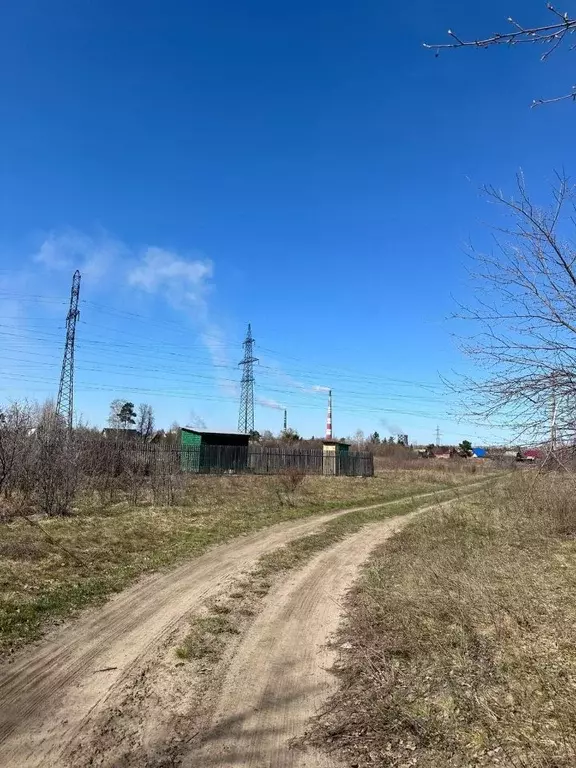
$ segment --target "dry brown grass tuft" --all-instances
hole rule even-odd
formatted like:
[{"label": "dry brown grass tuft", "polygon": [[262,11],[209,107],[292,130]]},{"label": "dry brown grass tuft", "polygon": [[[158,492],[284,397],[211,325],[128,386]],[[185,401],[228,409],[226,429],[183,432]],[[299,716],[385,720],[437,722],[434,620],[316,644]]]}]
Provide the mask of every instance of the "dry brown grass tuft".
[{"label": "dry brown grass tuft", "polygon": [[179,647],[175,651],[178,658],[185,660],[193,660],[206,659],[213,662],[218,660],[224,647],[224,641],[222,636],[227,634],[231,635],[238,634],[238,628],[224,615],[215,611],[215,613],[201,616],[195,616],[190,619],[190,630]]},{"label": "dry brown grass tuft", "polygon": [[47,549],[44,542],[36,540],[30,535],[23,534],[20,538],[3,541],[0,541],[0,558],[5,558],[8,560],[28,560],[35,561],[47,556]]},{"label": "dry brown grass tuft", "polygon": [[450,508],[420,517],[377,553],[348,601],[348,617],[338,641],[345,644],[337,668],[343,686],[313,729],[311,741],[336,750],[345,765],[437,768],[473,766],[510,766],[517,768],[565,768],[576,765],[576,646],[573,635],[576,622],[576,483],[571,475],[519,476],[504,488],[458,502]]}]

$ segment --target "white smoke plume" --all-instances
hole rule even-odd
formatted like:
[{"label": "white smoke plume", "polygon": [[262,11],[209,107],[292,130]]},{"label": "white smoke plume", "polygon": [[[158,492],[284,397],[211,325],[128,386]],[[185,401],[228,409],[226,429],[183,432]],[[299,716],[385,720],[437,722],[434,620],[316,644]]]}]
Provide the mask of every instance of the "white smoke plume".
[{"label": "white smoke plume", "polygon": [[266,398],[258,397],[256,399],[257,404],[263,407],[269,408],[275,410],[284,410],[284,406],[274,400]]}]

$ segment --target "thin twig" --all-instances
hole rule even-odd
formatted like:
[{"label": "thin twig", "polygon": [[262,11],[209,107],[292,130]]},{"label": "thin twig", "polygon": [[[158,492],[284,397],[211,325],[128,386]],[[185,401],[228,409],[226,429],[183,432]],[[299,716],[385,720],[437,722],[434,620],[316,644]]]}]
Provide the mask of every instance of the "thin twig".
[{"label": "thin twig", "polygon": [[32,526],[37,527],[51,544],[64,552],[81,566],[85,569],[89,567],[87,563],[74,553],[55,540],[38,522],[33,520],[26,516],[24,516],[24,520]]}]

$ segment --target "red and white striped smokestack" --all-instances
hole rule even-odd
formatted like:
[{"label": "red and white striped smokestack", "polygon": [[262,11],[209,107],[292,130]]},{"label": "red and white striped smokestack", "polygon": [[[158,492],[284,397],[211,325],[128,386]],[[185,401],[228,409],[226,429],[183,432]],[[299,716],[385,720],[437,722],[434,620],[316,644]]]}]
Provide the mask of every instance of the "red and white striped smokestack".
[{"label": "red and white striped smokestack", "polygon": [[333,391],[329,390],[328,397],[328,406],[326,426],[326,440],[333,440],[332,425],[332,392]]}]

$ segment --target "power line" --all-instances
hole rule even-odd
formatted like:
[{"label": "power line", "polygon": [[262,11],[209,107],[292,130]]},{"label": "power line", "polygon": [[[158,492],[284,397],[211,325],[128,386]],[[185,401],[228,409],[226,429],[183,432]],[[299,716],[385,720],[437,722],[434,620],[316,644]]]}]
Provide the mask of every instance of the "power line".
[{"label": "power line", "polygon": [[[161,379],[185,387],[192,379],[199,390],[213,380],[227,386],[236,380],[219,376],[202,376],[184,368],[184,362],[190,366],[234,370],[235,366],[226,364],[225,352],[231,347],[231,343],[224,343],[221,335],[198,332],[201,338],[210,340],[210,348],[223,353],[223,363],[195,357],[185,353],[193,346],[188,343],[189,332],[182,327],[180,321],[162,320],[81,300],[89,319],[87,330],[101,331],[102,339],[82,335],[81,343],[76,345],[76,368],[85,372],[111,371],[113,376],[121,376],[123,371],[145,374],[147,378]],[[280,365],[262,365],[262,375],[266,381],[272,383],[274,379],[279,383],[284,379],[289,384],[283,388],[267,386],[265,391],[276,392],[292,397],[284,403],[289,407],[319,409],[322,403],[302,402],[304,394],[311,395],[315,384],[326,375],[323,371],[334,371],[341,382],[353,382],[356,386],[347,390],[339,387],[341,401],[351,413],[394,414],[430,419],[440,416],[437,407],[435,417],[426,412],[413,410],[399,411],[394,408],[368,407],[369,403],[392,401],[421,403],[423,407],[442,402],[438,385],[381,376],[373,372],[362,373],[349,369],[319,364],[310,369],[304,360],[269,349],[270,353],[296,362],[295,366],[290,365],[290,373],[302,378],[305,383],[299,382],[283,371]],[[177,334],[187,335],[185,347],[172,338],[172,342],[164,342],[159,332],[151,337],[135,333],[126,327],[128,318],[139,322],[143,334],[151,326],[169,330],[170,335]],[[51,336],[44,323],[41,330],[36,328],[33,335],[47,347],[44,341]],[[109,324],[114,327],[92,321],[92,316],[102,313],[114,318]],[[28,300],[63,303],[59,297],[25,296]],[[52,329],[57,327],[51,316],[52,308],[46,308],[47,322]],[[163,394],[167,391],[159,386],[159,391],[152,389],[145,390],[152,394]],[[38,354],[19,345],[18,350],[31,355]],[[93,355],[97,361],[84,356],[91,350],[98,353]],[[205,350],[208,345],[204,342],[193,347]],[[15,339],[28,337],[14,333],[10,336]],[[406,385],[422,394],[409,393]],[[28,318],[29,322],[41,322],[41,318]],[[133,380],[123,386],[133,389]],[[126,360],[125,365],[118,365],[118,359]],[[153,371],[163,375],[149,376]],[[219,399],[230,402],[230,396]],[[205,385],[197,379],[206,379]],[[149,361],[157,364],[151,368]],[[402,392],[392,390],[397,386]],[[180,397],[175,391],[171,396]],[[3,326],[12,330],[15,326]],[[212,350],[206,352],[209,359]]]},{"label": "power line", "polygon": [[[154,319],[140,314],[110,307],[86,300],[81,300],[82,306],[88,306],[112,317],[122,320],[129,318],[145,323],[147,327],[152,326],[165,328],[169,327],[172,333],[176,332],[188,335],[187,331],[183,329],[179,321],[163,320]],[[413,381],[379,376],[373,373],[363,374],[353,370],[318,364],[316,368],[335,373],[343,380],[364,381],[368,386],[375,381],[383,381],[422,388],[430,390],[439,388],[437,384],[427,384],[420,381]],[[210,339],[212,345],[218,348],[230,348],[235,345],[229,342],[223,342],[222,338],[213,334],[201,333],[202,338]],[[129,333],[124,325],[120,328],[111,328],[104,326],[99,326],[90,320],[89,326],[94,327],[100,327],[104,330],[121,332],[123,337],[135,335]],[[271,353],[289,360],[304,362],[301,358],[291,356],[272,349],[266,349]],[[34,300],[55,301],[63,304],[62,298],[34,296]],[[315,369],[303,368],[304,374],[317,378],[319,371]],[[149,337],[136,336],[144,342],[146,347],[149,348]],[[32,297],[13,294],[13,298],[30,298]],[[272,371],[275,366],[261,366]],[[182,346],[175,344],[163,344],[163,346]],[[108,343],[108,339],[101,342]],[[277,371],[281,375],[282,371]]]},{"label": "power line", "polygon": [[[221,365],[180,352],[172,352],[154,344],[138,345],[131,343],[118,343],[83,337],[80,344],[76,344],[76,358],[84,364],[93,364],[101,366],[111,361],[116,369],[141,370],[146,373],[156,371],[182,373],[180,362],[194,365],[194,368],[203,367],[211,369],[235,370],[234,366]],[[440,403],[445,399],[438,395],[409,394],[392,391],[379,391],[372,385],[368,390],[339,388],[341,393],[374,400],[378,398],[395,400],[418,401],[425,403]],[[43,342],[58,337],[55,333],[35,331],[34,337],[25,334],[0,331],[0,336],[10,339]],[[83,356],[79,359],[79,354],[87,350],[94,345],[99,356],[99,360],[91,360]],[[141,361],[142,365],[119,365],[116,361],[118,357],[112,350],[122,350],[122,359],[137,363]],[[18,343],[18,350],[29,355],[43,357],[50,357],[50,353],[24,349]],[[170,368],[163,364],[161,368],[152,368],[149,364],[152,352],[154,362],[158,363],[166,361],[172,364],[178,364],[178,367]],[[296,393],[317,394],[310,391],[294,388]],[[262,374],[272,380],[276,378],[264,370]],[[292,389],[275,387],[275,391],[291,391]],[[379,387],[389,387],[388,383],[381,383]],[[18,358],[10,358],[16,362]],[[107,356],[113,359],[108,361]]]}]

